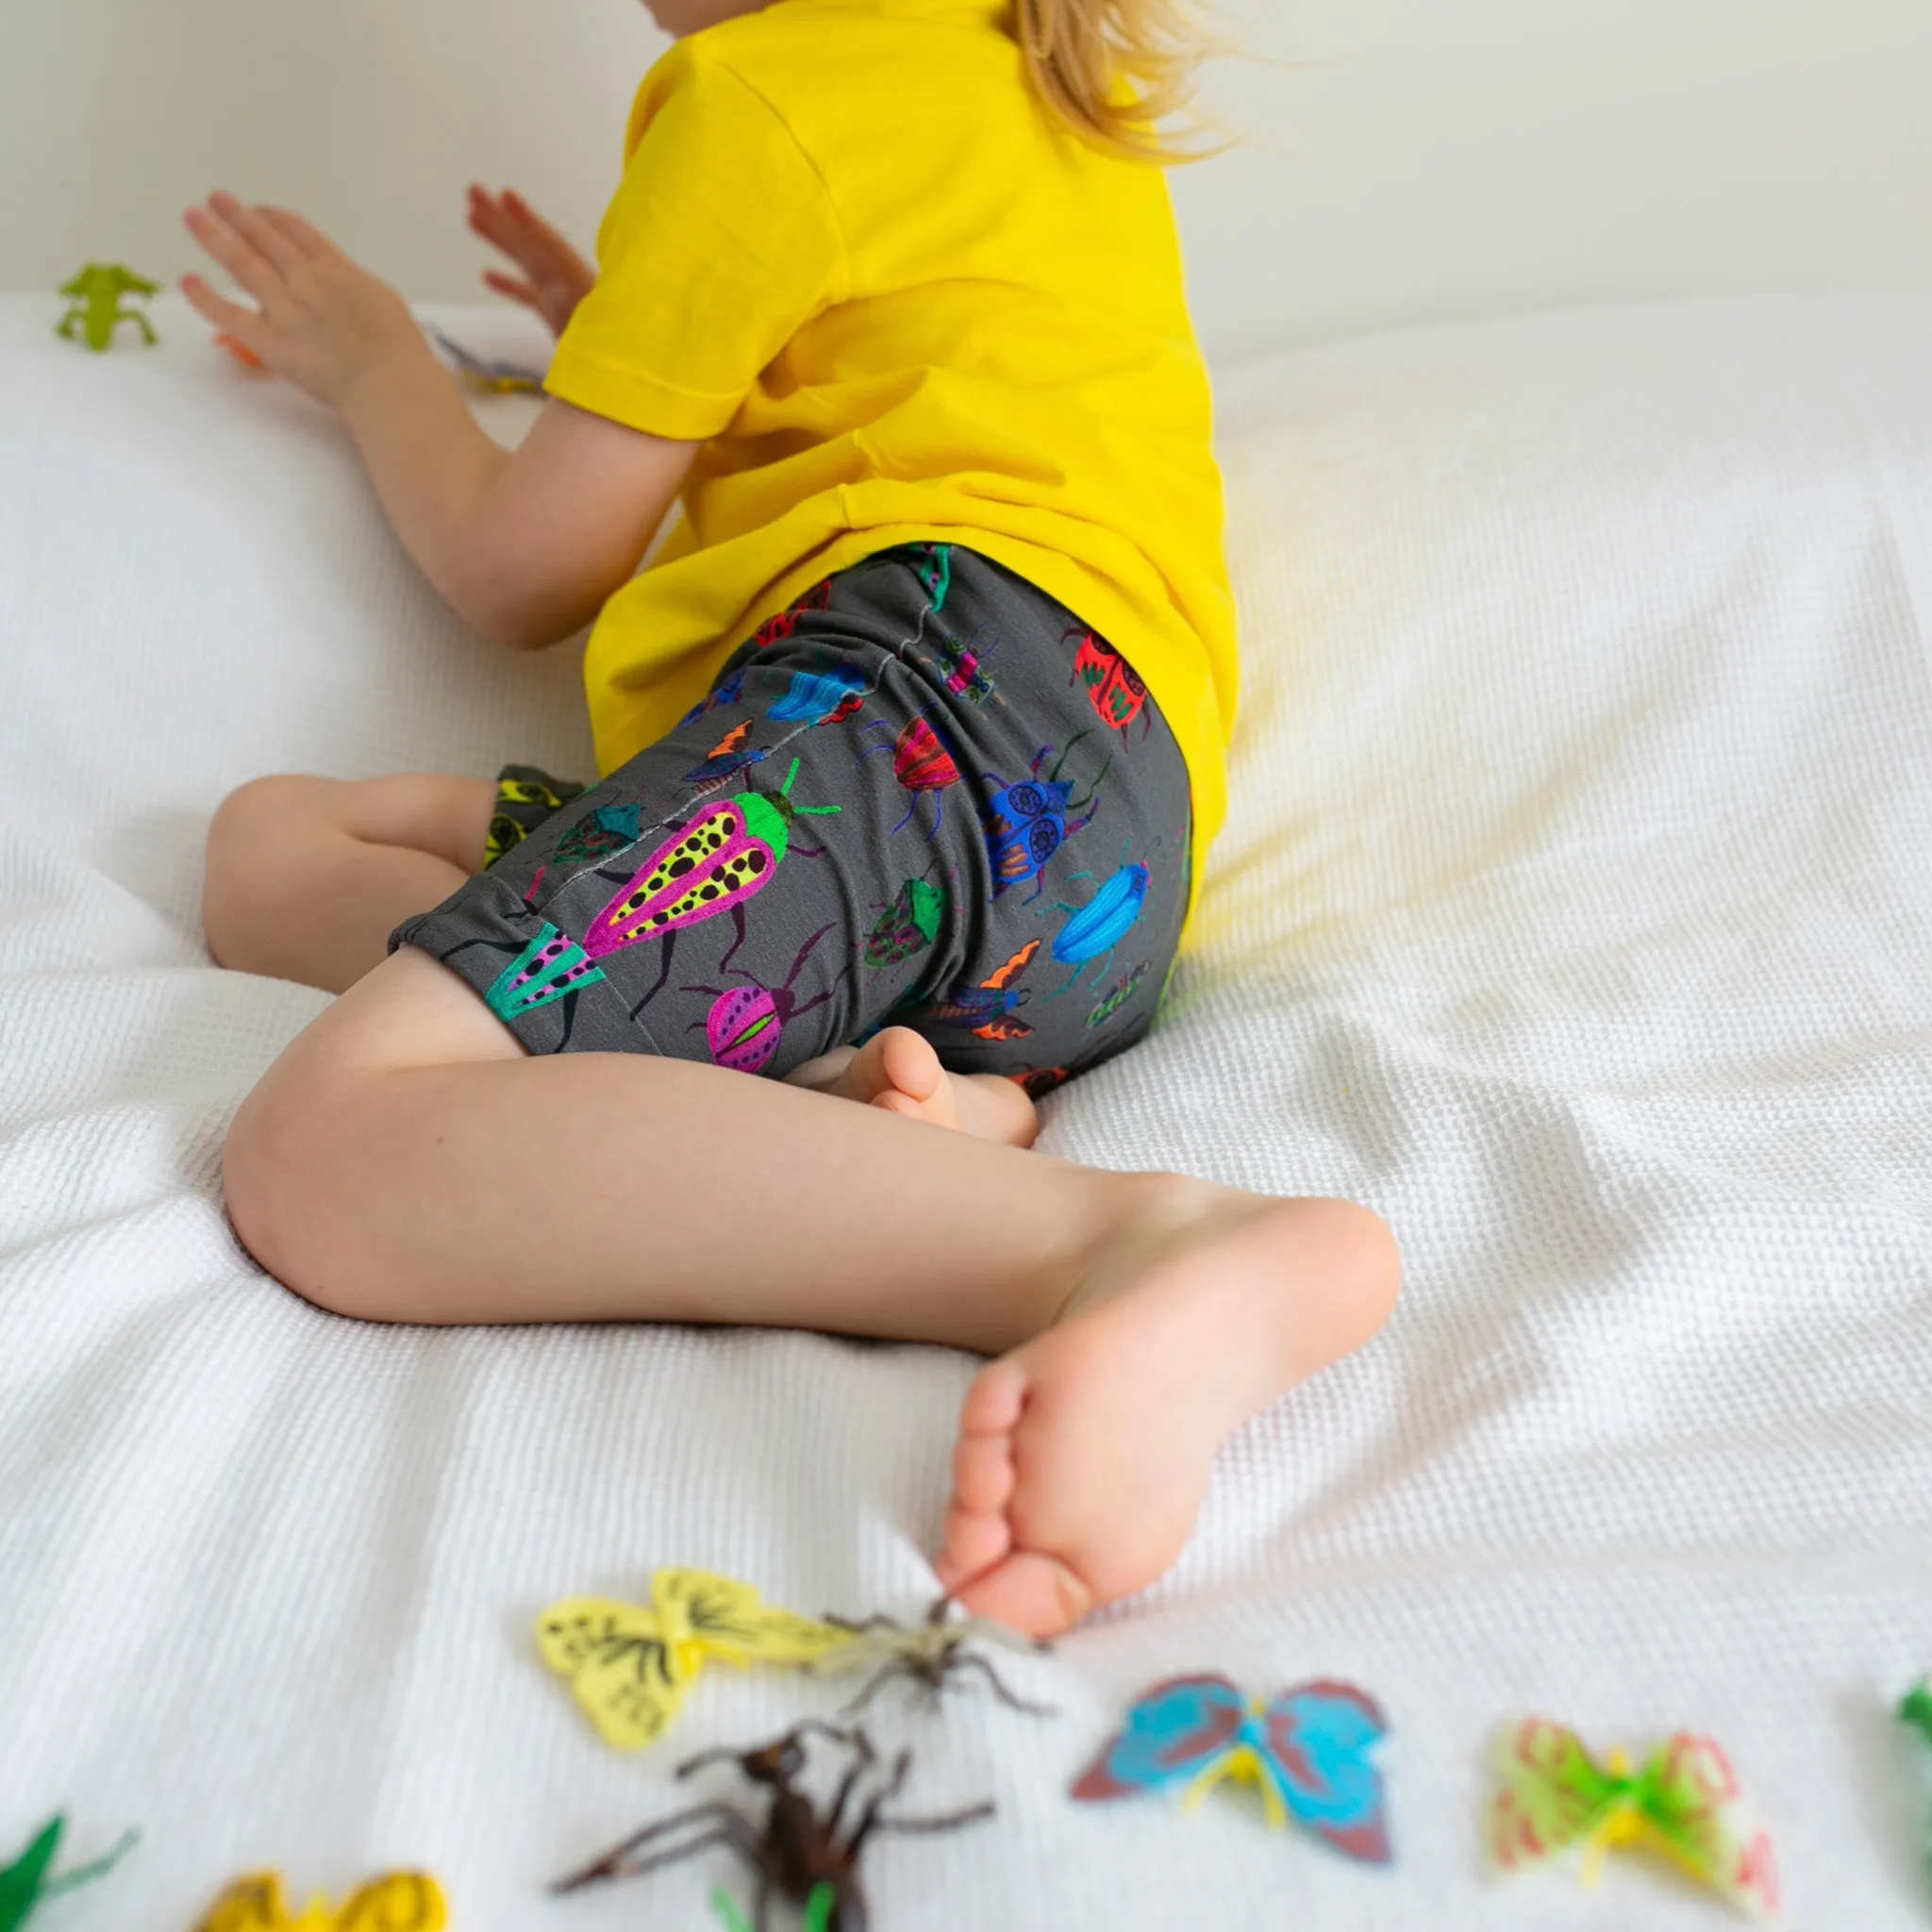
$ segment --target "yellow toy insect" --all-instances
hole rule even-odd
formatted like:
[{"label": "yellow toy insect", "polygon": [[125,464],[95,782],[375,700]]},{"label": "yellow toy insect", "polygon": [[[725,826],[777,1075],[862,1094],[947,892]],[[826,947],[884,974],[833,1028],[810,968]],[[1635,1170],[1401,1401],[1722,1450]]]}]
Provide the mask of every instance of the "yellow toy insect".
[{"label": "yellow toy insect", "polygon": [[764,1605],[756,1589],[732,1579],[698,1571],[667,1569],[653,1574],[649,1607],[598,1598],[571,1598],[553,1604],[538,1620],[539,1645],[546,1664],[563,1675],[608,1743],[620,1750],[639,1750],[656,1741],[671,1724],[690,1687],[709,1658],[743,1668],[754,1662],[803,1666],[853,1641],[853,1631]]},{"label": "yellow toy insect", "polygon": [[375,1878],[359,1887],[340,1908],[332,1908],[321,1895],[313,1896],[298,1915],[289,1911],[279,1873],[266,1871],[242,1877],[229,1886],[197,1925],[194,1932],[442,1932],[448,1922],[444,1898],[437,1880],[425,1873],[396,1872]]}]

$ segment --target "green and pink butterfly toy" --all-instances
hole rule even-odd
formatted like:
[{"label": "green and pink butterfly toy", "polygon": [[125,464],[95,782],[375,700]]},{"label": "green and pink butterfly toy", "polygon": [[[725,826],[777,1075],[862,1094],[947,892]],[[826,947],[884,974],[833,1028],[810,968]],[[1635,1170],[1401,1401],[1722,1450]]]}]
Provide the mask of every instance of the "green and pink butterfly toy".
[{"label": "green and pink butterfly toy", "polygon": [[1583,1884],[1593,1887],[1612,1848],[1646,1848],[1660,1852],[1698,1883],[1712,1888],[1761,1925],[1780,1926],[1786,1924],[1773,1842],[1724,1750],[1713,1740],[1687,1733],[1674,1734],[1633,1770],[1624,1752],[1612,1751],[1601,1765],[1575,1733],[1546,1719],[1533,1718],[1513,1724],[1498,1743],[1495,1765],[1499,1788],[1488,1809],[1489,1847],[1496,1871],[1505,1874],[1579,1857]]}]

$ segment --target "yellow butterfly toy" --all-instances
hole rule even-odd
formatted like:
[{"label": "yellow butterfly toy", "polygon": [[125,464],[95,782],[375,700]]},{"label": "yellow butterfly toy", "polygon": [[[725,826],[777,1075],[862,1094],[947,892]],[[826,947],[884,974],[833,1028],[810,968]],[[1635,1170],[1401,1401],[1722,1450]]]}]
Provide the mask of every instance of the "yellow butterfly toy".
[{"label": "yellow butterfly toy", "polygon": [[854,1641],[854,1631],[767,1606],[754,1588],[729,1578],[693,1570],[663,1569],[652,1574],[650,1607],[597,1598],[569,1598],[550,1606],[538,1620],[538,1641],[545,1662],[565,1677],[607,1742],[620,1750],[639,1750],[652,1743],[670,1726],[689,1689],[709,1657],[744,1669],[754,1662],[803,1666]]},{"label": "yellow butterfly toy", "polygon": [[372,1880],[359,1887],[340,1908],[332,1909],[322,1896],[313,1897],[298,1915],[289,1911],[279,1874],[270,1871],[250,1874],[231,1884],[195,1928],[195,1932],[442,1932],[448,1922],[444,1898],[437,1880],[424,1873],[395,1872]]}]

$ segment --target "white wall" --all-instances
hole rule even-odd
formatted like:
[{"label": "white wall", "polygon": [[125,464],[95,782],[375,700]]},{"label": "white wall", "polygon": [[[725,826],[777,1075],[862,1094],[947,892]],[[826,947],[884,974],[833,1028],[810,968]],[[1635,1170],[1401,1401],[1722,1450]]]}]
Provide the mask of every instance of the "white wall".
[{"label": "white wall", "polygon": [[[1294,65],[1225,68],[1214,90],[1245,148],[1175,177],[1203,335],[1216,349],[1408,321],[1596,298],[1774,289],[1932,288],[1932,8],[1924,0],[1247,0],[1246,45]],[[661,43],[635,0],[0,0],[0,284],[48,287],[91,257],[171,275],[192,259],[175,219],[184,202],[213,184],[296,204],[413,295],[449,297],[468,291],[481,255],[458,226],[460,187],[472,175],[514,183],[587,242],[616,164],[625,110],[637,77]]]}]

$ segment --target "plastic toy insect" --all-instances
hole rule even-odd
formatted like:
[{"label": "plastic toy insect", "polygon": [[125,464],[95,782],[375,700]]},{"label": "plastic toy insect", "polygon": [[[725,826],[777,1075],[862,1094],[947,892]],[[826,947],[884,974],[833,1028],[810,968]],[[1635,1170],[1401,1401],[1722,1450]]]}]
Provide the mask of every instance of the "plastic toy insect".
[{"label": "plastic toy insect", "polygon": [[279,1873],[265,1871],[245,1876],[229,1886],[197,1925],[194,1932],[441,1932],[447,1924],[446,1903],[437,1879],[425,1873],[396,1871],[359,1886],[339,1908],[331,1908],[324,1896],[313,1895],[298,1915],[289,1910]]},{"label": "plastic toy insect", "polygon": [[853,1641],[850,1631],[766,1605],[751,1586],[708,1573],[666,1568],[652,1574],[650,1607],[595,1598],[570,1598],[548,1607],[538,1622],[539,1645],[546,1664],[570,1679],[573,1690],[607,1742],[621,1750],[641,1750],[663,1735],[708,1658],[743,1667],[752,1663],[806,1664]]},{"label": "plastic toy insect", "polygon": [[1170,1679],[1144,1691],[1129,1708],[1126,1723],[1072,1789],[1074,1799],[1089,1803],[1179,1790],[1190,1806],[1225,1777],[1258,1783],[1271,1824],[1282,1825],[1291,1817],[1340,1853],[1369,1864],[1392,1862],[1381,1776],[1370,1755],[1388,1728],[1379,1707],[1361,1690],[1344,1683],[1317,1681],[1295,1687],[1260,1705],[1253,1704],[1232,1681],[1217,1674]]},{"label": "plastic toy insect", "polygon": [[788,638],[795,628],[801,615],[808,611],[823,610],[829,608],[832,591],[831,580],[827,578],[815,585],[784,609],[765,621],[749,641],[754,650],[764,650]]},{"label": "plastic toy insect", "polygon": [[[1932,1745],[1932,1687],[1924,1677],[1900,1701],[1895,1712],[1898,1721],[1916,1730],[1928,1745]],[[1932,1847],[1928,1847],[1928,1863],[1932,1863]]]},{"label": "plastic toy insect", "polygon": [[905,879],[891,904],[883,910],[868,935],[863,954],[868,966],[882,967],[900,963],[934,941],[940,929],[947,898],[944,890],[923,879]]},{"label": "plastic toy insect", "polygon": [[679,719],[676,728],[688,726],[719,708],[739,702],[742,693],[744,669],[741,667],[717,685]]},{"label": "plastic toy insect", "polygon": [[[658,1820],[551,1888],[565,1894],[596,1883],[640,1875],[718,1846],[735,1851],[758,1876],[752,1924],[758,1932],[768,1932],[774,1895],[803,1907],[820,1885],[831,1888],[834,1902],[826,1921],[826,1932],[867,1932],[868,1913],[857,1869],[865,1845],[874,1833],[937,1833],[958,1829],[993,1815],[991,1801],[937,1818],[887,1818],[883,1808],[900,1793],[910,1769],[910,1753],[900,1753],[888,1774],[861,1803],[857,1799],[860,1784],[878,1759],[864,1731],[808,1722],[760,1747],[741,1753],[726,1748],[704,1752],[679,1767],[680,1779],[716,1761],[734,1762],[744,1776],[771,1792],[764,1817],[757,1821],[727,1801],[713,1801]],[[806,1738],[816,1735],[834,1740],[854,1754],[828,1807],[822,1813],[798,1783],[807,1767]]]},{"label": "plastic toy insect", "polygon": [[264,372],[267,366],[262,358],[232,334],[222,332],[212,337],[212,346],[225,353],[245,370],[257,373]]},{"label": "plastic toy insect", "polygon": [[125,297],[143,299],[158,293],[158,286],[119,264],[88,263],[57,291],[71,304],[54,327],[56,335],[72,341],[77,333],[87,349],[98,353],[110,349],[117,326],[124,322],[135,324],[146,345],[155,345],[158,338],[146,315],[141,309],[123,306]]},{"label": "plastic toy insect", "polygon": [[138,1834],[130,1831],[104,1855],[54,1879],[47,1876],[65,1828],[65,1814],[56,1814],[42,1826],[17,1860],[0,1871],[0,1932],[19,1932],[39,1905],[108,1874],[137,1840]]},{"label": "plastic toy insect", "polygon": [[1106,991],[1088,1015],[1084,1024],[1091,1028],[1103,1026],[1132,1000],[1152,962],[1139,962],[1123,978]]},{"label": "plastic toy insect", "polygon": [[478,391],[495,393],[541,393],[547,371],[508,360],[494,360],[478,358],[434,325],[427,325],[426,332],[462,383]]},{"label": "plastic toy insect", "polygon": [[700,795],[717,789],[738,772],[764,759],[769,754],[769,750],[745,747],[753,726],[749,721],[741,721],[715,746],[700,764],[683,774],[681,782],[693,787]]},{"label": "plastic toy insect", "polygon": [[[942,816],[943,799],[936,795],[960,781],[961,774],[956,761],[930,724],[922,716],[916,716],[899,730],[890,747],[883,744],[874,745],[863,757],[891,749],[894,779],[910,794],[906,814],[889,829],[894,834],[915,817],[920,794],[936,793],[932,829],[924,835],[928,845],[937,835]],[[861,730],[891,728],[884,720]]]},{"label": "plastic toy insect", "polygon": [[486,835],[484,864],[487,869],[541,825],[549,814],[580,796],[585,787],[555,779],[535,767],[508,766],[498,780],[496,806]]},{"label": "plastic toy insect", "polygon": [[[1147,692],[1143,681],[1114,647],[1092,633],[1075,630],[1067,632],[1062,639],[1078,638],[1072,683],[1083,684],[1089,701],[1103,724],[1119,730],[1124,741],[1132,720],[1142,713]],[[1153,720],[1151,712],[1143,721],[1143,739],[1151,734]]]},{"label": "plastic toy insect", "polygon": [[1759,1924],[1784,1924],[1773,1843],[1719,1744],[1709,1739],[1680,1732],[1668,1740],[1634,1774],[1621,1751],[1600,1766],[1575,1733],[1547,1720],[1532,1718],[1510,1727],[1498,1745],[1494,1768],[1501,1787],[1489,1808],[1489,1845],[1495,1867],[1504,1874],[1541,1865],[1581,1849],[1583,1882],[1593,1887],[1610,1848],[1642,1843],[1665,1853],[1695,1879],[1716,1890]]},{"label": "plastic toy insect", "polygon": [[[800,1932],[826,1932],[837,1896],[829,1886],[822,1882],[814,1887],[806,1903],[800,1921]],[[722,1888],[714,1888],[709,1900],[712,1910],[726,1932],[755,1932]]]},{"label": "plastic toy insect", "polygon": [[1030,990],[1015,985],[1042,943],[1037,939],[1029,941],[981,983],[955,988],[942,1001],[934,1002],[930,1009],[934,1019],[990,1041],[1014,1041],[1030,1036],[1034,1028],[1011,1016],[1030,998]]},{"label": "plastic toy insect", "polygon": [[764,887],[786,858],[795,817],[837,814],[839,807],[800,807],[789,795],[802,761],[793,758],[783,784],[774,794],[749,791],[706,808],[657,848],[593,919],[581,947],[583,958],[591,962],[661,934],[666,941],[660,976],[633,1010],[641,1011],[668,981],[677,931],[729,910],[737,938],[719,963],[725,969],[745,937],[742,904]]},{"label": "plastic toy insect", "polygon": [[827,1002],[852,969],[849,962],[822,992],[800,1004],[791,990],[815,947],[833,927],[829,923],[811,935],[800,948],[781,987],[770,990],[744,974],[749,985],[723,990],[707,986],[687,986],[681,991],[717,995],[705,1020],[691,1023],[691,1030],[704,1025],[710,1057],[716,1065],[749,1074],[760,1073],[777,1050],[784,1026],[794,1017]]},{"label": "plastic toy insect", "polygon": [[1091,962],[1103,960],[1095,978],[1103,974],[1116,946],[1141,916],[1150,878],[1149,868],[1143,864],[1124,864],[1101,886],[1084,908],[1060,907],[1069,916],[1050,947],[1054,959],[1075,968],[1067,980],[1046,998],[1055,998],[1076,984]]},{"label": "plastic toy insect", "polygon": [[229,1886],[195,1927],[195,1932],[441,1932],[447,1924],[446,1903],[437,1880],[427,1874],[397,1871],[359,1886],[339,1908],[331,1908],[324,1896],[313,1895],[298,1915],[289,1911],[279,1873],[266,1871],[243,1877]]},{"label": "plastic toy insect", "polygon": [[856,1716],[889,1684],[902,1680],[924,1690],[928,1703],[936,1707],[947,1688],[975,1673],[999,1701],[1015,1711],[1042,1718],[1057,1715],[1053,1707],[1023,1699],[1011,1690],[975,1643],[995,1642],[1015,1650],[1045,1651],[1049,1646],[984,1619],[954,1616],[951,1598],[940,1596],[921,1624],[909,1628],[889,1616],[877,1615],[858,1623],[828,1614],[824,1621],[852,1633],[854,1641],[813,1667],[816,1672],[838,1675],[877,1665],[861,1690],[840,1710],[843,1720]]},{"label": "plastic toy insect", "polygon": [[1092,823],[1099,787],[1110,764],[1104,765],[1086,799],[1072,803],[1073,785],[1058,776],[1074,745],[1090,733],[1083,731],[1071,740],[1044,780],[1038,774],[1055,747],[1043,745],[1034,759],[1027,778],[1008,784],[991,773],[984,774],[988,784],[996,788],[985,806],[983,829],[994,874],[993,898],[1030,879],[1037,882],[1025,904],[1044,891],[1044,867],[1064,841]]},{"label": "plastic toy insect", "polygon": [[808,722],[817,726],[839,723],[856,713],[863,705],[867,688],[862,675],[845,666],[820,673],[800,670],[794,673],[789,689],[765,713],[770,720],[780,722]]},{"label": "plastic toy insect", "polygon": [[1932,1745],[1932,1683],[1923,1676],[1899,1703],[1895,1714],[1900,1722],[1918,1731],[1928,1745]]}]

